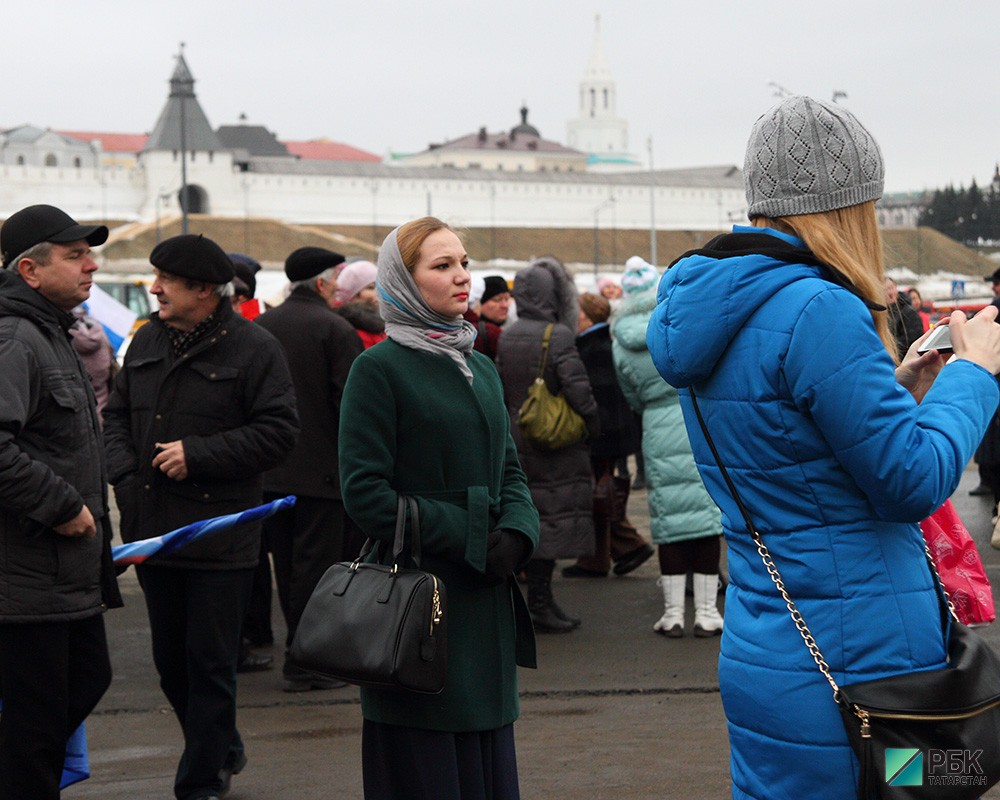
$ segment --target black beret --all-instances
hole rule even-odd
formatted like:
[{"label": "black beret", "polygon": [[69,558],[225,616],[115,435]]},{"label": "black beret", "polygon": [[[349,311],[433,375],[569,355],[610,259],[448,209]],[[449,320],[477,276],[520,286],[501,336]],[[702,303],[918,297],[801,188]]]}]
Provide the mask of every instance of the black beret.
[{"label": "black beret", "polygon": [[285,273],[291,283],[310,279],[330,268],[344,263],[346,259],[343,255],[323,248],[315,247],[302,247],[292,252],[285,261]]},{"label": "black beret", "polygon": [[241,253],[231,252],[228,255],[233,264],[235,273],[235,280],[243,281],[242,282],[246,288],[245,294],[252,299],[255,295],[256,285],[256,280],[255,276],[262,268],[259,262],[247,255]]},{"label": "black beret", "polygon": [[997,283],[1000,282],[1000,269],[996,269],[991,275],[984,277],[987,282]]},{"label": "black beret", "polygon": [[235,273],[233,265],[226,253],[218,244],[202,235],[186,234],[172,237],[156,245],[150,255],[150,261],[153,266],[165,272],[208,284],[224,284],[232,281]]},{"label": "black beret", "polygon": [[479,303],[484,303],[496,296],[505,293],[509,293],[510,289],[505,278],[499,275],[493,275],[484,277],[485,288]]}]

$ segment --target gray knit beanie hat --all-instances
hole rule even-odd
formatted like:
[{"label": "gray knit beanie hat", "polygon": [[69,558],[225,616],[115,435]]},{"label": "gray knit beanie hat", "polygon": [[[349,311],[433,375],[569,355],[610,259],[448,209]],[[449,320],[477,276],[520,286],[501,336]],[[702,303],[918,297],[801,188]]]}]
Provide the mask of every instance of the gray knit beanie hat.
[{"label": "gray knit beanie hat", "polygon": [[846,108],[801,96],[790,96],[759,118],[752,129],[745,157],[744,176],[749,218],[790,216],[822,212],[855,205],[881,197],[884,183],[884,166],[880,150],[874,138]]}]

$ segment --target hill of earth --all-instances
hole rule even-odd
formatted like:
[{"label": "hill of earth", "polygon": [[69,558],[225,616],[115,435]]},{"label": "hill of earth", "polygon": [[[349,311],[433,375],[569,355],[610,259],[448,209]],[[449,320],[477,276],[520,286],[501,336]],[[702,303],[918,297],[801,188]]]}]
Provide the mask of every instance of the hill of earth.
[{"label": "hill of earth", "polygon": [[[480,265],[490,261],[525,262],[543,255],[553,255],[567,263],[581,265],[599,263],[601,271],[615,271],[632,254],[650,258],[650,238],[648,230],[601,229],[596,232],[592,229],[518,228],[468,228],[462,230],[470,257]],[[280,267],[288,253],[302,246],[324,247],[351,256],[375,259],[378,246],[391,228],[380,226],[293,225],[266,218],[238,219],[193,215],[189,219],[189,233],[201,233],[218,242],[225,250],[246,252],[269,266]],[[887,269],[904,267],[919,275],[949,272],[971,275],[988,275],[997,265],[979,253],[930,228],[885,230],[883,234]],[[145,261],[157,241],[181,233],[180,217],[153,223],[114,224],[112,235],[101,253],[106,262]],[[665,266],[684,253],[702,246],[719,232],[670,230],[657,232],[657,261]]]}]

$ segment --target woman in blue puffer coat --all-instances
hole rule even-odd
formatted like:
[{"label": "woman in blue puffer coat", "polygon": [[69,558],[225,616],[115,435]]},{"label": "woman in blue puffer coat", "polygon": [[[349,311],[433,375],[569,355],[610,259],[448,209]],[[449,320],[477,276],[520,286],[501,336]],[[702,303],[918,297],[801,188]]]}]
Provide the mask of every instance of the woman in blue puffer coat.
[{"label": "woman in blue puffer coat", "polygon": [[997,405],[1000,338],[995,309],[989,307],[968,322],[959,311],[951,319],[955,357],[947,363],[935,350],[918,357],[915,344],[899,366],[884,307],[882,251],[873,204],[883,189],[884,170],[878,146],[866,129],[843,107],[790,96],[758,120],[749,140],[744,175],[752,227],[741,227],[682,257],[663,277],[648,332],[649,348],[661,376],[681,390],[685,419],[698,465],[709,491],[722,510],[730,579],[719,667],[720,686],[729,729],[733,797],[764,800],[853,799],[859,771],[830,687],[804,644],[747,531],[692,411],[692,388],[718,452],[837,682],[845,684],[945,665],[947,632],[942,629],[938,589],[926,561],[918,523],[951,496]]},{"label": "woman in blue puffer coat", "polygon": [[683,637],[687,572],[692,572],[695,612],[692,633],[700,638],[720,635],[724,623],[717,606],[721,524],[719,510],[706,490],[695,464],[684,423],[677,390],[660,378],[647,349],[646,333],[652,311],[656,306],[656,284],[659,276],[655,268],[636,255],[627,260],[621,283],[626,297],[613,320],[613,356],[619,383],[630,405],[642,416],[642,451],[644,456],[652,543],[657,545],[660,575],[657,579],[664,601],[663,615],[653,624],[654,631],[671,638]]}]

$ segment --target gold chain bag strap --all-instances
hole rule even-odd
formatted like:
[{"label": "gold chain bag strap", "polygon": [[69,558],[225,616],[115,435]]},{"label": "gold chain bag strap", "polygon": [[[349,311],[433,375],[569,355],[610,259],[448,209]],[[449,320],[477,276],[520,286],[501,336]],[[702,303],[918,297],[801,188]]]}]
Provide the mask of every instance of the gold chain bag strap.
[{"label": "gold chain bag strap", "polygon": [[549,323],[545,329],[542,346],[542,352],[537,374],[520,409],[517,422],[524,437],[543,449],[559,450],[582,441],[588,435],[585,421],[570,405],[563,394],[552,395],[543,378],[547,360],[553,324]]},{"label": "gold chain bag strap", "polygon": [[[857,797],[861,800],[974,800],[1000,781],[1000,659],[984,640],[955,619],[951,620],[947,668],[907,673],[843,686],[838,685],[811,631],[785,587],[779,571],[719,455],[700,410],[694,388],[689,388],[691,399],[701,430],[769,575],[787,607],[794,624],[837,702],[849,741],[861,764]],[[953,618],[954,612],[929,551],[924,544],[925,555]]]}]

